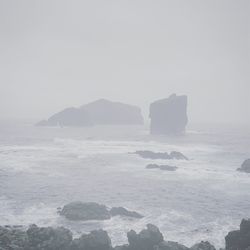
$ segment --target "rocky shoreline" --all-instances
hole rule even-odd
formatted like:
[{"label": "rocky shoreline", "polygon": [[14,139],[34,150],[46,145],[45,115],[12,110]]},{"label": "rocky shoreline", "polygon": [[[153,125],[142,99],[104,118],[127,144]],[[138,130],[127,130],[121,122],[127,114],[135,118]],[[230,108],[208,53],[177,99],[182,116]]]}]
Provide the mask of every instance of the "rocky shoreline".
[{"label": "rocky shoreline", "polygon": [[[72,232],[66,228],[60,227],[56,228],[48,227],[39,227],[35,225],[31,225],[26,231],[14,226],[0,226],[0,250],[215,250],[214,246],[208,242],[202,241],[200,243],[196,244],[189,248],[179,243],[165,240],[159,229],[154,225],[148,223],[147,228],[138,233],[133,230],[127,232],[128,244],[120,246],[112,246],[110,238],[106,231],[102,230],[103,229],[92,231],[87,234],[82,234],[79,238],[73,239]],[[225,250],[250,250],[250,220],[243,219],[240,225],[240,229],[238,230],[229,232],[225,239]]]}]

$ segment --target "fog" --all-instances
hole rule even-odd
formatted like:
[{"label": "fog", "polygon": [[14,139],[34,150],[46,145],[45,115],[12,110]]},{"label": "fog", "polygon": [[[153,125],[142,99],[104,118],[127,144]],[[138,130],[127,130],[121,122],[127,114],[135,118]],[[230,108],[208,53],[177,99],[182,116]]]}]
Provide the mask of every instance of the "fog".
[{"label": "fog", "polygon": [[155,1],[143,0],[96,0],[86,1],[46,0],[42,1],[34,0],[15,1],[11,0],[0,0],[0,119],[17,118],[28,118],[43,119],[66,107],[77,106],[102,98],[138,105],[143,109],[144,117],[148,116],[149,104],[158,99],[167,97],[173,93],[188,95],[189,100],[188,113],[190,122],[215,122],[250,123],[249,44],[249,22],[250,2],[246,0],[171,0],[159,0]]}]

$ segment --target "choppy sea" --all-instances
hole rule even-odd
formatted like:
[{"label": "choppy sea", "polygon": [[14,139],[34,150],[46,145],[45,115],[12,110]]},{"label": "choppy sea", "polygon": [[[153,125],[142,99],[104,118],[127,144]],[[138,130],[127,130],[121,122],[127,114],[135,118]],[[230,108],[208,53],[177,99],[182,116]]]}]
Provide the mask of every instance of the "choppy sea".
[{"label": "choppy sea", "polygon": [[[108,231],[114,245],[122,244],[127,242],[126,233],[131,229],[139,231],[149,223],[153,223],[159,227],[166,240],[177,241],[186,245],[190,246],[202,240],[208,240],[218,248],[224,246],[224,237],[230,230],[237,229],[242,218],[250,218],[250,175],[235,171],[246,158],[250,158],[250,128],[241,126],[236,127],[223,125],[197,125],[189,126],[186,135],[177,137],[149,136],[147,127],[126,127],[122,126],[85,128],[54,128],[36,127],[30,122],[0,122],[0,225],[21,225],[26,227],[34,223],[40,226],[63,226],[70,229],[77,236],[82,233],[101,228]],[[110,220],[104,221],[70,222],[58,215],[57,208],[72,201],[94,201],[109,206],[122,206],[145,215],[142,220],[114,217]],[[189,161],[181,160],[153,160],[143,159],[132,153],[137,150],[149,150],[160,152],[180,151],[189,158]],[[177,166],[177,171],[173,172],[144,169],[150,163],[167,164]]]}]

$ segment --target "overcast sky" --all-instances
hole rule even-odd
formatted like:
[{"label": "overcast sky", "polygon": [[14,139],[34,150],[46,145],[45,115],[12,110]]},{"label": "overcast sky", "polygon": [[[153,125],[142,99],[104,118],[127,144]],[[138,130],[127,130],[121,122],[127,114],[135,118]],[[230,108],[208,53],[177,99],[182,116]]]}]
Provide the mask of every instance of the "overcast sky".
[{"label": "overcast sky", "polygon": [[249,53],[250,37],[249,26],[250,1],[246,0],[86,0],[0,0],[0,118],[33,118],[42,119],[68,106],[79,106],[99,98],[104,98],[134,104],[142,107],[144,114],[148,116],[148,106],[152,101],[167,97],[172,93],[189,95],[189,119],[192,123],[197,121],[250,123],[250,64]]}]

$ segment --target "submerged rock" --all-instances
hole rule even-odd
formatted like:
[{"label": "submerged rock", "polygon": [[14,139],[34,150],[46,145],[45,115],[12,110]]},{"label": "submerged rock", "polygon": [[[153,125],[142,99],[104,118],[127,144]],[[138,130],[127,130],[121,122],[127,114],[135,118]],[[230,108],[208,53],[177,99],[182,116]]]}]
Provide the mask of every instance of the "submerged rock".
[{"label": "submerged rock", "polygon": [[250,173],[250,159],[245,160],[242,164],[241,167],[236,170],[243,172]]},{"label": "submerged rock", "polygon": [[176,166],[162,165],[153,164],[149,164],[145,167],[148,169],[158,169],[166,171],[176,171],[178,168]]},{"label": "submerged rock", "polygon": [[180,134],[185,132],[185,128],[188,122],[187,113],[187,96],[178,96],[174,94],[169,97],[169,98],[156,101],[150,105],[150,114],[151,124],[150,128],[151,134]]},{"label": "submerged rock", "polygon": [[229,232],[227,236],[225,238],[226,246],[226,250],[244,250],[248,248],[250,248],[250,219],[246,220],[247,219],[243,219],[241,222],[240,226],[240,230],[237,230]]},{"label": "submerged rock", "polygon": [[79,108],[67,108],[53,115],[47,120],[40,121],[35,125],[40,126],[81,126],[79,127],[98,125],[140,125],[144,123],[144,120],[139,107],[134,106],[117,102],[113,102],[103,99],[101,99],[94,102],[84,105]]},{"label": "submerged rock", "polygon": [[65,217],[70,220],[80,220],[84,221],[89,220],[106,220],[111,218],[110,214],[106,206],[93,202],[84,203],[82,202],[73,202],[64,206],[62,210],[58,213],[61,215]]},{"label": "submerged rock", "polygon": [[130,211],[122,207],[115,207],[111,208],[110,212],[111,216],[123,216],[135,218],[142,218],[144,217],[140,214],[134,211]]},{"label": "submerged rock", "polygon": [[169,159],[184,160],[188,160],[188,158],[186,156],[179,152],[175,151],[173,151],[169,154],[166,152],[155,152],[147,150],[144,150],[140,151],[136,151],[135,154],[136,154],[143,158],[148,159],[166,159],[171,160]]}]

